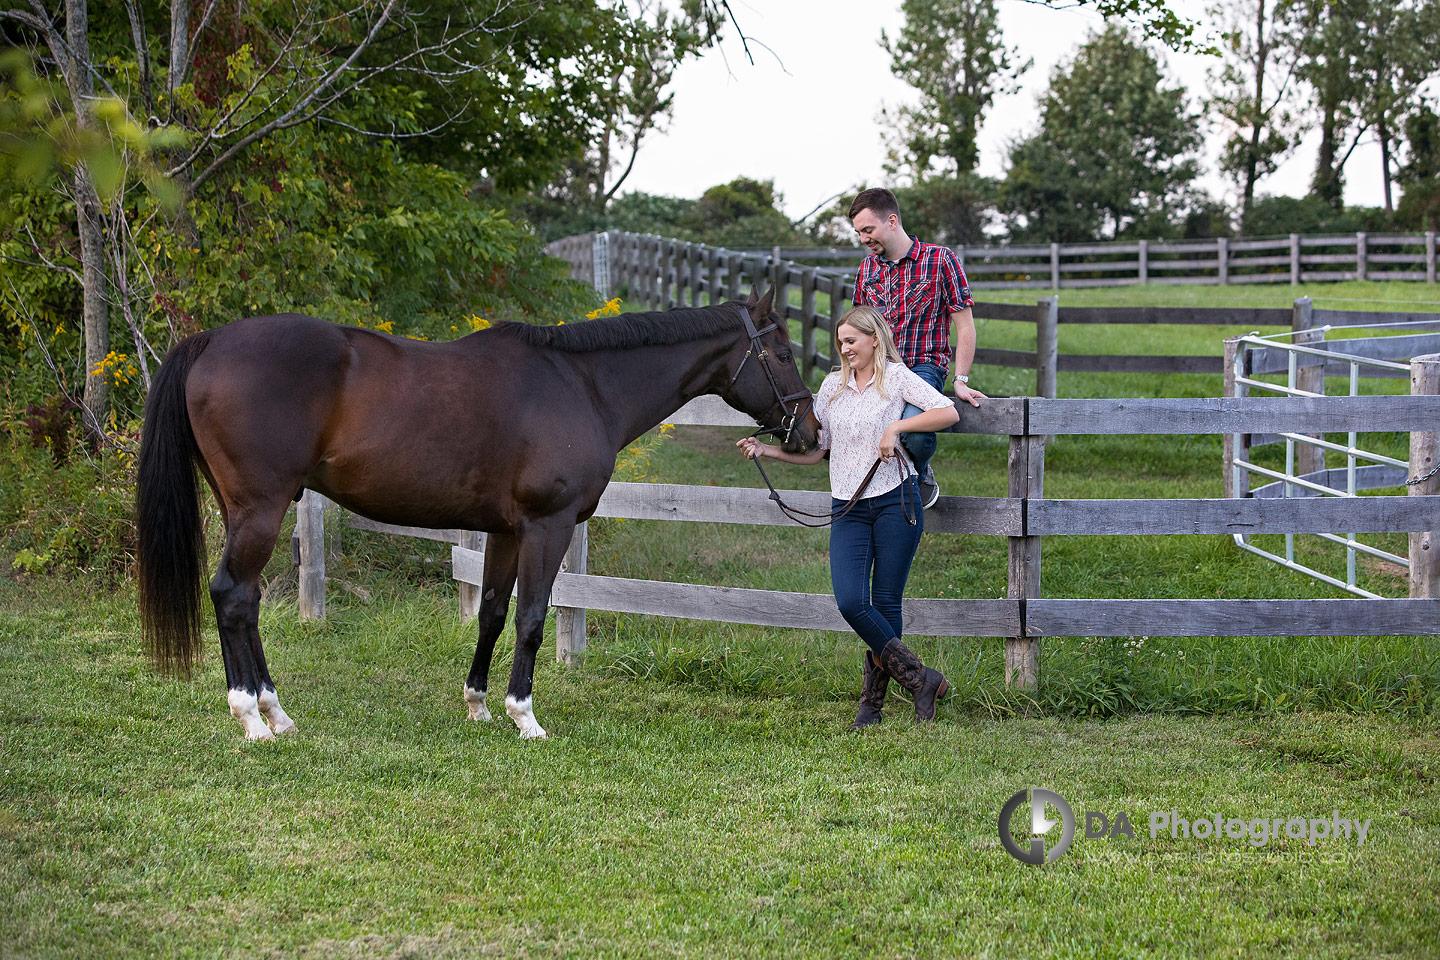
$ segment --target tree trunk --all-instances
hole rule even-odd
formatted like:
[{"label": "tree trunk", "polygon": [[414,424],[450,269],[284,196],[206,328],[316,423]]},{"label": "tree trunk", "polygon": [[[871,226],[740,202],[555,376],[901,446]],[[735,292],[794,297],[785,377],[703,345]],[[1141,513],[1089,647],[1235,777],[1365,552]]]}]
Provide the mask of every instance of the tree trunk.
[{"label": "tree trunk", "polygon": [[1384,202],[1386,214],[1393,215],[1394,211],[1392,200],[1392,182],[1390,154],[1390,139],[1388,126],[1382,119],[1377,128],[1377,134],[1381,149]]},{"label": "tree trunk", "polygon": [[[100,431],[108,413],[109,378],[100,365],[110,351],[109,344],[106,267],[103,236],[100,224],[100,201],[83,156],[76,166],[73,182],[82,267],[85,376],[83,395],[87,429]],[[72,61],[67,83],[75,112],[77,126],[83,128],[91,125],[93,90],[88,40],[88,9],[86,0],[66,0],[66,39]]]},{"label": "tree trunk", "polygon": [[1335,207],[1339,207],[1342,194],[1342,186],[1336,166],[1336,107],[1332,99],[1325,97],[1320,127],[1321,138],[1317,154],[1316,168],[1312,180],[1311,193]]},{"label": "tree trunk", "polygon": [[100,201],[83,162],[76,169],[74,178],[77,224],[82,260],[85,375],[83,398],[87,428],[95,432],[102,429],[108,409],[109,375],[100,366],[110,352],[108,323],[107,280],[103,237],[100,221]]},{"label": "tree trunk", "polygon": [[1253,201],[1261,137],[1266,120],[1263,109],[1264,99],[1264,82],[1268,56],[1265,31],[1266,0],[1257,2],[1255,85],[1251,122],[1251,132],[1245,167],[1245,179],[1242,200],[1241,223],[1247,217]]}]

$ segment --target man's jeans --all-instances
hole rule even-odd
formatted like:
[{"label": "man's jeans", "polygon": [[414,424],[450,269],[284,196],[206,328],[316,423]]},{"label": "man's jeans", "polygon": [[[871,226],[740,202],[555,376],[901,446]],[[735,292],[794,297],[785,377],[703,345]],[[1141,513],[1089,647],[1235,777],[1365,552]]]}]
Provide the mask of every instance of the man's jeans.
[{"label": "man's jeans", "polygon": [[[910,568],[924,528],[924,511],[920,503],[916,478],[910,477],[894,489],[876,497],[860,499],[850,511],[833,522],[830,533],[830,559],[833,589],[837,606],[844,619],[877,655],[890,640],[903,635],[902,600]],[[846,503],[832,498],[832,511],[838,515]],[[907,515],[915,519],[914,526],[906,519]]]},{"label": "man's jeans", "polygon": [[[937,446],[936,434],[932,433],[904,433],[900,441],[915,463],[917,474],[923,478]],[[909,368],[923,380],[937,390],[942,390],[946,373],[935,363],[923,362]],[[907,403],[900,418],[905,419],[923,412],[919,407]]]}]

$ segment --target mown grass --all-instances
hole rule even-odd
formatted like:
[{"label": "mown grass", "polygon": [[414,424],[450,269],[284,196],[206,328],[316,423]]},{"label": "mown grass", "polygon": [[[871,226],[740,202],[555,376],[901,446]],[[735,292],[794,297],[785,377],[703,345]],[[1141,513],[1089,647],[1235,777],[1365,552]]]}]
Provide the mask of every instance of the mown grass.
[{"label": "mown grass", "polygon": [[[1440,920],[1440,741],[1434,732],[1440,662],[1433,637],[1045,639],[1040,689],[1024,695],[1004,688],[1000,640],[912,638],[957,686],[933,728],[915,728],[894,690],[884,725],[859,737],[846,732],[858,686],[858,641],[845,635],[591,613],[586,666],[570,671],[541,656],[535,704],[552,740],[522,743],[499,709],[513,639],[507,629],[492,672],[493,725],[465,723],[459,688],[473,651],[473,627],[458,623],[442,545],[347,532],[324,623],[300,622],[293,607],[294,575],[283,547],[268,570],[262,628],[282,699],[301,732],[271,744],[247,744],[229,715],[213,629],[203,667],[187,682],[158,678],[141,655],[133,590],[46,578],[0,578],[0,956],[249,956],[264,957],[677,956],[1434,957]],[[1047,538],[1042,575],[1046,596],[1311,597],[1337,593],[1237,550],[1223,536]],[[595,520],[589,565],[593,573],[827,593],[826,535],[790,528]],[[1047,453],[1046,493],[1063,498],[1220,496],[1219,437],[1060,438]],[[1365,845],[1150,837],[1148,813],[1172,810],[1188,817],[1350,817],[1372,820]],[[910,596],[993,597],[1005,593],[1005,540],[928,534],[912,574]],[[1068,797],[1083,833],[1062,860],[1036,870],[1001,850],[995,819],[1010,794],[1036,785]],[[735,429],[683,428],[651,455],[650,475],[666,482],[758,485],[733,449]],[[1005,495],[1004,438],[946,436],[937,465],[947,494]],[[1083,839],[1085,813],[1129,816],[1136,838]],[[1112,393],[1170,396],[1187,388],[1182,379],[1137,375]],[[823,489],[825,470],[780,466],[777,486]],[[1370,582],[1403,596],[1396,571],[1374,568]],[[1062,373],[1062,396],[1082,387]]]},{"label": "mown grass", "polygon": [[[508,723],[466,724],[458,690],[472,642],[443,588],[401,590],[364,604],[344,593],[324,624],[301,623],[285,601],[267,605],[265,627],[283,699],[302,732],[270,744],[245,744],[223,706],[223,679],[215,651],[191,682],[158,679],[139,655],[131,592],[95,597],[83,585],[43,581],[0,585],[0,926],[6,957],[139,956],[373,957],[568,956],[830,957],[1035,955],[1045,957],[1422,956],[1435,954],[1439,758],[1431,724],[1384,714],[1237,714],[1211,718],[1150,715],[1100,722],[1052,717],[952,717],[929,729],[913,727],[896,706],[883,726],[860,737],[844,731],[851,705],[825,696],[744,694],[701,684],[630,682],[611,671],[540,666],[537,704],[553,740],[521,743]],[[1020,865],[999,848],[995,817],[1012,792],[1036,784],[1060,791],[1076,811],[1126,812],[1137,837],[1084,840],[1043,870]],[[1277,840],[1261,850],[1231,839],[1194,841],[1149,836],[1148,813],[1175,810],[1189,817],[1347,816],[1371,821],[1367,842]]]}]

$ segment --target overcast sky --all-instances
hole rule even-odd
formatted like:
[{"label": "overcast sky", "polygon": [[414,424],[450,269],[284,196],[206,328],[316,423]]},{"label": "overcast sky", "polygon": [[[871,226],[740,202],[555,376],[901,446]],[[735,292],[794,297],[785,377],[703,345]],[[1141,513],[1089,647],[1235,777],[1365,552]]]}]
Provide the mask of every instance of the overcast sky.
[{"label": "overcast sky", "polygon": [[[731,28],[721,48],[682,66],[676,74],[674,115],[666,131],[647,140],[623,190],[693,198],[709,187],[741,176],[774,180],[786,214],[798,218],[828,198],[859,185],[881,185],[884,153],[878,123],[881,107],[913,102],[914,91],[891,74],[888,56],[878,44],[882,29],[893,35],[902,23],[898,0],[730,0],[745,31],[774,52],[752,43],[756,64],[749,65]],[[1045,91],[1051,74],[1102,21],[1085,9],[1053,10],[1020,0],[1000,0],[1000,19],[1006,42],[1034,61],[1017,94],[997,99],[986,115],[980,137],[979,173],[1003,176],[1008,143],[1038,128],[1037,96]],[[1378,145],[1357,148],[1346,170],[1346,203],[1377,206],[1383,202]],[[1282,167],[1258,185],[1261,193],[1303,195],[1309,184],[1318,136],[1312,132]],[[1187,87],[1196,106],[1205,90],[1207,72],[1217,58],[1164,53],[1169,76]],[[1209,192],[1234,200],[1234,190],[1216,176],[1213,154],[1202,182]],[[1203,1],[1179,0],[1173,7],[1212,29]],[[1222,138],[1213,125],[1205,131],[1211,155]]]}]

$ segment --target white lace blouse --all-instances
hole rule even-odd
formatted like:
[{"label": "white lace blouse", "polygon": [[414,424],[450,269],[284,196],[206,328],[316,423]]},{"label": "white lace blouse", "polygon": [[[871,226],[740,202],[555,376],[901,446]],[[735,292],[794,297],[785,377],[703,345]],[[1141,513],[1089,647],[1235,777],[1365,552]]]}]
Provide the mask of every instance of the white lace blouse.
[{"label": "white lace blouse", "polygon": [[[852,497],[879,456],[879,445],[887,426],[900,419],[907,402],[925,411],[949,405],[953,402],[900,363],[890,362],[885,367],[884,388],[888,397],[880,395],[873,382],[857,391],[853,377],[842,386],[839,371],[827,375],[816,397],[815,412],[821,425],[820,446],[831,451],[829,463],[832,496],[845,501]],[[905,477],[914,473],[914,466],[903,447],[897,446],[899,457],[884,461],[861,496],[868,499],[889,492],[902,482],[900,458],[905,458]]]}]

